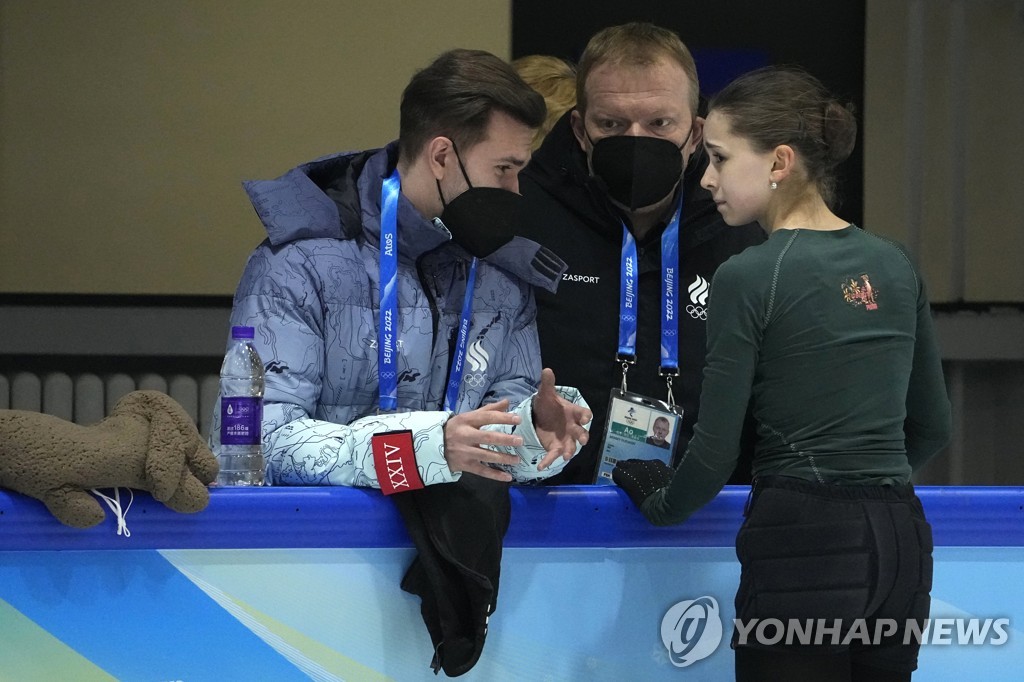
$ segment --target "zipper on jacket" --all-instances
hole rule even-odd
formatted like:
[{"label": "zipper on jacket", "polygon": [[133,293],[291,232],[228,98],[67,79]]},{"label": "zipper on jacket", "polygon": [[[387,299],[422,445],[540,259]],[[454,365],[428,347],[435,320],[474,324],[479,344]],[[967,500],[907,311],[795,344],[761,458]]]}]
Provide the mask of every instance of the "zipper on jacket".
[{"label": "zipper on jacket", "polygon": [[[446,393],[448,385],[451,378],[451,372],[454,364],[453,360],[456,350],[460,327],[457,323],[449,333],[448,342],[448,361],[444,384]],[[462,260],[456,260],[456,272],[461,272],[461,279],[468,284],[468,279],[469,267],[467,262]],[[451,407],[455,409],[455,404]],[[461,322],[461,315],[459,319]]]},{"label": "zipper on jacket", "polygon": [[436,279],[436,275],[431,276],[433,286],[428,283],[427,278],[423,270],[423,260],[429,253],[423,253],[416,261],[416,267],[418,279],[421,287],[427,295],[432,317],[432,334],[431,338],[432,342],[431,349],[437,337],[439,321],[439,311],[437,306],[436,295],[437,284]]},{"label": "zipper on jacket", "polygon": [[[421,287],[426,294],[430,306],[432,321],[431,350],[431,358],[437,341],[440,313],[437,303],[437,292],[439,288],[436,274],[430,275],[429,280],[423,268],[423,260],[437,249],[421,254],[416,261],[417,276]],[[449,362],[444,381],[442,385],[441,402],[437,409],[443,410],[445,395],[451,369],[451,362]],[[449,339],[449,359],[453,352],[453,346],[452,339]],[[460,260],[455,262],[464,265]]]}]

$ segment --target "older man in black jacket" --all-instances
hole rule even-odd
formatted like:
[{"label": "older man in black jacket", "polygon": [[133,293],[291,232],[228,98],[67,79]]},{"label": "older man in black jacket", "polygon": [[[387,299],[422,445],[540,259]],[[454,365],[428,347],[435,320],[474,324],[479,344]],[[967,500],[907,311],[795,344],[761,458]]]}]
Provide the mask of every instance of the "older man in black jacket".
[{"label": "older man in black jacket", "polygon": [[[557,123],[520,177],[520,190],[526,199],[521,233],[550,248],[569,264],[556,294],[537,292],[538,322],[543,360],[565,383],[578,387],[594,412],[590,442],[550,483],[591,483],[597,470],[611,389],[621,388],[625,369],[628,391],[664,401],[671,394],[683,413],[681,428],[672,445],[675,457],[684,452],[697,417],[705,353],[705,332],[710,284],[716,268],[731,256],[766,238],[758,224],[730,227],[723,222],[709,193],[698,185],[707,163],[701,144],[703,119],[699,117],[699,90],[693,57],[674,32],[649,24],[635,23],[603,29],[591,39],[578,64],[577,106]],[[663,246],[678,244],[678,262],[663,258]],[[749,481],[749,467],[741,461],[733,482]],[[662,293],[674,286],[677,296],[666,311]],[[675,229],[671,223],[678,207],[682,207]],[[675,338],[677,358],[667,349]],[[633,248],[634,259],[627,262],[627,248]]]}]

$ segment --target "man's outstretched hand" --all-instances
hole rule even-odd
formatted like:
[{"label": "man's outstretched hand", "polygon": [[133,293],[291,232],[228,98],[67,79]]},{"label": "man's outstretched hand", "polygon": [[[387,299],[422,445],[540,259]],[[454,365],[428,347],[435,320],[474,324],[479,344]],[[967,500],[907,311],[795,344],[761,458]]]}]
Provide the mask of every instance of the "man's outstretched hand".
[{"label": "man's outstretched hand", "polygon": [[522,436],[482,429],[486,425],[497,424],[517,425],[520,421],[520,416],[508,412],[509,401],[505,399],[468,412],[453,415],[444,426],[445,446],[445,457],[452,472],[470,472],[486,478],[506,482],[512,481],[512,475],[489,465],[517,465],[519,457],[490,450],[486,446],[495,446],[516,448],[523,444]]},{"label": "man's outstretched hand", "polygon": [[575,453],[578,445],[586,445],[589,435],[585,426],[593,417],[589,409],[575,404],[561,397],[555,389],[555,377],[552,369],[543,369],[541,377],[541,383],[532,405],[534,427],[541,444],[547,453],[538,466],[538,470],[545,471],[559,456],[568,461]]}]

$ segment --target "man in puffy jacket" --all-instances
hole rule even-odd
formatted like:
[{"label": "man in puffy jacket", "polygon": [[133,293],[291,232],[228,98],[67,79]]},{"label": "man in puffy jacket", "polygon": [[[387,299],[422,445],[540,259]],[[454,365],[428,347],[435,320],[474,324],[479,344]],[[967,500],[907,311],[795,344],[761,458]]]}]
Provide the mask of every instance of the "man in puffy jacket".
[{"label": "man in puffy jacket", "polygon": [[543,102],[502,60],[486,52],[453,49],[414,76],[402,95],[399,140],[382,149],[328,156],[298,167],[276,180],[249,182],[245,187],[269,235],[249,258],[234,299],[231,324],[255,327],[255,346],[267,368],[262,440],[271,484],[370,486],[391,493],[457,480],[463,471],[499,481],[539,479],[557,473],[586,440],[590,411],[576,390],[555,386],[552,371],[540,369],[533,286],[554,290],[566,266],[551,252],[512,233],[518,202],[518,172],[529,162],[532,138],[546,114]]}]

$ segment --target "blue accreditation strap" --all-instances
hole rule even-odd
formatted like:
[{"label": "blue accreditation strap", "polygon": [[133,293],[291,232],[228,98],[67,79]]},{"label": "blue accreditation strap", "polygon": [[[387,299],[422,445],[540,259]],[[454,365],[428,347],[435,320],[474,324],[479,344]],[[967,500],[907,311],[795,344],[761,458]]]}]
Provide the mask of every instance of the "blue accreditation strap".
[{"label": "blue accreditation strap", "polygon": [[[676,209],[661,238],[661,268],[662,274],[661,305],[661,373],[671,376],[678,373],[678,322],[676,315],[678,296],[679,260],[678,237],[683,195],[680,194]],[[638,301],[638,267],[636,242],[624,222],[621,257],[619,333],[617,361],[631,364],[635,360],[638,319],[637,305]]]},{"label": "blue accreditation strap", "polygon": [[637,314],[637,248],[634,238],[623,222],[623,236],[621,254],[620,300],[618,351],[619,358],[632,360],[635,356],[637,327],[638,323]]},{"label": "blue accreditation strap", "polygon": [[661,373],[665,375],[678,375],[678,322],[676,315],[679,290],[679,253],[678,238],[682,201],[682,196],[669,224],[663,233],[661,240],[662,278],[661,307],[662,311],[661,324],[661,346],[660,361]]},{"label": "blue accreditation strap", "polygon": [[[380,317],[378,328],[379,407],[381,411],[392,411],[397,409],[398,330],[399,324],[397,286],[398,246],[397,223],[397,209],[400,190],[400,178],[397,167],[382,184],[381,208],[380,281],[379,285]],[[478,260],[473,257],[468,276],[456,348],[452,363],[443,409],[450,412],[457,405],[472,315],[472,302],[475,285]]]},{"label": "blue accreditation strap", "polygon": [[383,181],[381,203],[380,279],[379,284],[380,312],[378,348],[379,408],[383,411],[394,411],[397,407],[397,372],[398,358],[397,337],[398,321],[397,286],[398,241],[397,236],[397,207],[400,190],[400,178],[397,168]]}]

